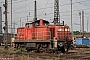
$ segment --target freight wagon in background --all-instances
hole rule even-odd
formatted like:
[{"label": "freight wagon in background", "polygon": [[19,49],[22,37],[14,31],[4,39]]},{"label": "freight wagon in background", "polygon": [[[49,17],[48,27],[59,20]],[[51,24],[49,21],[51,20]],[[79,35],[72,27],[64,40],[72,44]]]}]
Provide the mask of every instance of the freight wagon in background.
[{"label": "freight wagon in background", "polygon": [[60,51],[64,53],[65,51],[69,51],[68,50],[71,46],[72,45],[72,41],[70,35],[70,30],[69,26],[65,25],[64,26],[64,21],[63,24],[58,23],[60,24],[51,24],[47,21],[42,19],[39,20],[37,20],[33,22],[28,22],[24,25],[26,26],[24,27],[17,28],[17,36],[15,40],[12,42],[14,43],[16,48],[21,47],[22,47],[22,46],[26,48],[27,51],[36,50],[40,52],[50,50],[56,51]]},{"label": "freight wagon in background", "polygon": [[74,35],[73,38],[73,42],[74,46],[80,48],[84,48],[85,47],[86,48],[90,47],[90,38],[89,40],[90,34],[84,34],[84,36],[82,35]]}]

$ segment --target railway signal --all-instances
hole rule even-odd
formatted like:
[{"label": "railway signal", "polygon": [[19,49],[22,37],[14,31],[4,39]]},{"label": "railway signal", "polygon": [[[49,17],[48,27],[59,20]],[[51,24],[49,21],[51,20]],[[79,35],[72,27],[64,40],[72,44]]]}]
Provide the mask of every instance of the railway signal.
[{"label": "railway signal", "polygon": [[7,15],[7,0],[5,0],[5,4],[2,5],[5,7],[5,11],[3,12],[5,15],[5,26],[3,27],[4,29],[4,36],[5,34],[4,38],[5,48],[8,48],[7,44],[8,34],[8,28]]}]

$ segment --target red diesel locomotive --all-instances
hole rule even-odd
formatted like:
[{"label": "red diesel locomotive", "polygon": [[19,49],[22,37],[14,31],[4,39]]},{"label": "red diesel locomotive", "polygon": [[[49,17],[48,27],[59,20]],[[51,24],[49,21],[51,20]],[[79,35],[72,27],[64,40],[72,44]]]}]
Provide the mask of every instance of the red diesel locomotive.
[{"label": "red diesel locomotive", "polygon": [[63,24],[51,24],[47,21],[42,19],[39,20],[37,20],[33,22],[28,22],[24,25],[26,26],[24,27],[17,28],[17,37],[14,42],[15,43],[15,47],[18,47],[16,48],[23,46],[25,47],[27,51],[33,50],[42,51],[52,50],[55,51],[60,51],[64,53],[66,49],[68,52],[68,50],[71,46],[72,42],[70,35],[70,30],[69,26],[65,25],[64,26],[64,21]]}]

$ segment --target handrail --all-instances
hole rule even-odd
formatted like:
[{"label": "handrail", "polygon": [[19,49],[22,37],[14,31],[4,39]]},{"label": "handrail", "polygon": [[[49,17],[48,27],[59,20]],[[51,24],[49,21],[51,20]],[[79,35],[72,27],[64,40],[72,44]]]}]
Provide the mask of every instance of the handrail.
[{"label": "handrail", "polygon": [[[32,32],[32,38],[36,39],[37,40],[41,40],[39,39],[46,40],[47,38],[50,39],[51,39],[51,35],[50,31],[44,31],[42,32]],[[34,35],[33,36],[33,34],[34,34]]]},{"label": "handrail", "polygon": [[62,40],[60,39],[64,40],[66,36],[69,38],[69,32],[65,31],[67,32],[64,32],[60,31],[62,32],[57,32],[57,39]]}]

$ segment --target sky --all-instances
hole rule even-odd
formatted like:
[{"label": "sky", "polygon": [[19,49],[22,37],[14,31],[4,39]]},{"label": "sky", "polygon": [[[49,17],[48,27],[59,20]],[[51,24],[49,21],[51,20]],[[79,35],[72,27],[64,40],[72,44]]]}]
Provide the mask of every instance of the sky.
[{"label": "sky", "polygon": [[[12,14],[13,28],[15,27],[15,32],[14,31],[13,29],[13,34],[14,32],[15,34],[16,32],[16,28],[20,27],[20,19],[21,21],[21,26],[24,26],[27,21],[27,15],[28,17],[28,21],[32,21],[34,17],[34,2],[35,0],[18,0],[12,0]],[[88,32],[90,32],[89,24],[90,22],[90,16],[89,18],[90,14],[90,0],[72,0],[73,4],[72,2],[72,21],[73,31],[80,31],[80,19],[79,12],[84,11],[84,30],[87,31],[87,20],[88,22]],[[52,22],[54,18],[54,0],[37,0],[35,1],[37,1],[37,17],[38,19],[42,19],[46,20],[50,22]],[[71,25],[70,21],[71,23],[70,17],[71,9],[70,11],[71,7],[70,6],[71,0],[59,0],[59,4],[60,20],[61,24],[63,20],[64,22],[65,20],[65,24],[71,26]],[[11,16],[11,0],[7,0],[8,2],[8,22],[9,32],[10,32]],[[4,9],[3,4],[4,4],[4,0],[0,0],[0,7],[2,7],[2,20],[5,21],[5,17],[3,13]],[[2,23],[4,27],[4,22],[2,22]]]}]

